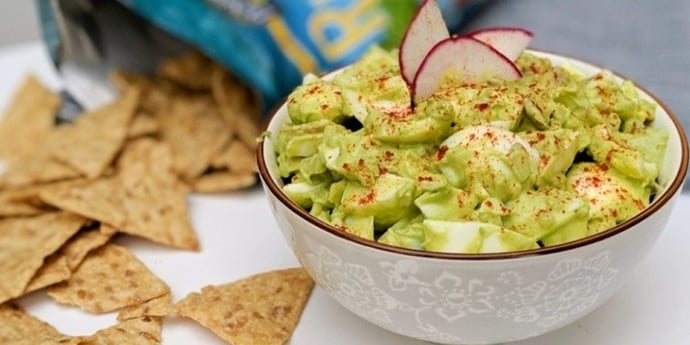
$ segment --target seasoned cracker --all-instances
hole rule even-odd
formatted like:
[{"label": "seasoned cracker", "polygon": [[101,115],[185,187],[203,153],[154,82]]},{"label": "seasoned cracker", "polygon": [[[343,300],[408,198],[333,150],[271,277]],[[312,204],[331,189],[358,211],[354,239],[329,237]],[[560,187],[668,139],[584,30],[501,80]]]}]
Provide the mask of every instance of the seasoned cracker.
[{"label": "seasoned cracker", "polygon": [[287,342],[298,322],[313,287],[313,281],[301,267],[258,274],[233,283],[216,286],[208,286],[202,289],[201,293],[192,293],[175,305],[178,314],[192,319],[207,327],[224,340],[234,345],[281,345]]},{"label": "seasoned cracker", "polygon": [[138,304],[163,295],[170,292],[169,287],[152,273],[124,247],[112,244],[106,245],[90,253],[67,281],[50,287],[47,294],[59,303],[74,305],[94,313],[103,313]]},{"label": "seasoned cracker", "polygon": [[122,147],[125,140],[131,119],[139,103],[140,92],[136,89],[131,88],[124,91],[122,95],[112,103],[86,113],[79,116],[74,124],[65,124],[58,127],[50,136],[48,146],[50,154],[56,159],[79,171],[89,178],[94,178],[103,174]]},{"label": "seasoned cracker", "polygon": [[43,264],[44,259],[55,252],[84,225],[89,221],[85,218],[65,212],[56,212],[30,218],[7,219],[0,222],[0,303],[22,295],[31,279]]}]

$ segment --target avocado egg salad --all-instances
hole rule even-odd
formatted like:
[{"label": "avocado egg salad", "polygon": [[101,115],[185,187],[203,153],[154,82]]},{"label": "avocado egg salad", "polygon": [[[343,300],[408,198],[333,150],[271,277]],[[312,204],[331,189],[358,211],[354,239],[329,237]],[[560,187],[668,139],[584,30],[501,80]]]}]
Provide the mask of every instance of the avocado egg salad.
[{"label": "avocado egg salad", "polygon": [[311,75],[286,98],[289,121],[276,133],[266,133],[272,138],[285,194],[315,217],[347,233],[389,245],[427,251],[462,253],[483,253],[525,250],[560,244],[600,232],[632,217],[647,205],[659,187],[656,181],[666,148],[668,132],[648,126],[655,116],[655,105],[640,98],[632,82],[616,83],[608,70],[587,78],[569,66],[558,66],[525,50],[515,61],[521,77],[510,80],[490,79],[468,83],[447,75],[437,91],[412,106],[410,90],[401,75],[396,52],[373,47],[361,60],[326,79]]}]

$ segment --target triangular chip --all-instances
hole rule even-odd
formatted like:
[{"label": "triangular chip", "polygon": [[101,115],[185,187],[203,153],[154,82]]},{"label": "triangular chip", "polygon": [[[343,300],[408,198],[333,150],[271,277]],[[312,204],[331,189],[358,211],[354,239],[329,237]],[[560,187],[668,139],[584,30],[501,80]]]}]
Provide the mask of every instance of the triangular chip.
[{"label": "triangular chip", "polygon": [[163,295],[169,292],[169,287],[151,272],[125,248],[112,244],[107,244],[88,255],[74,273],[71,278],[64,282],[53,286],[48,291],[48,295],[60,303],[78,306],[93,313],[103,313],[138,304]]},{"label": "triangular chip", "polygon": [[223,148],[231,138],[231,133],[228,126],[221,117],[211,97],[197,96],[181,96],[171,100],[171,111],[159,112],[157,115],[160,122],[164,140],[170,144],[175,161],[175,170],[185,179],[190,180],[202,174],[210,165],[212,160]]},{"label": "triangular chip", "polygon": [[52,213],[30,218],[14,218],[0,221],[0,303],[22,295],[28,283],[42,265],[46,257],[54,253],[88,221],[83,217],[63,212]]},{"label": "triangular chip", "polygon": [[26,294],[54,284],[67,280],[71,275],[72,271],[68,265],[66,257],[59,254],[54,254],[47,258],[44,263],[31,280],[25,289],[24,294]]},{"label": "triangular chip", "polygon": [[60,103],[60,97],[42,85],[35,76],[29,75],[23,82],[22,86],[18,89],[4,115],[0,116],[0,159],[13,160],[28,156],[42,147],[42,139],[46,137],[55,126],[55,115]]},{"label": "triangular chip", "polygon": [[227,192],[249,187],[253,185],[257,182],[256,174],[251,172],[237,173],[223,171],[221,172],[215,172],[201,176],[191,183],[192,189],[194,192],[201,193],[218,193]]},{"label": "triangular chip", "polygon": [[71,337],[60,334],[54,327],[32,316],[16,305],[8,304],[0,305],[0,344],[7,345],[56,345],[60,344],[69,345],[76,343],[71,342]]},{"label": "triangular chip", "polygon": [[201,293],[192,293],[175,305],[179,315],[193,319],[211,330],[224,340],[234,345],[282,345],[289,339],[298,322],[313,287],[313,281],[301,267],[258,274],[233,283],[217,286],[206,286]]},{"label": "triangular chip", "polygon": [[125,320],[147,316],[151,316],[162,317],[174,313],[174,307],[170,293],[164,295],[145,302],[141,304],[122,309],[118,314],[118,320]]},{"label": "triangular chip", "polygon": [[146,238],[155,242],[179,248],[196,250],[200,245],[189,220],[186,196],[188,189],[179,182],[169,166],[172,160],[170,150],[165,144],[148,139],[141,139],[127,145],[118,164],[118,173],[115,177],[101,179],[84,183],[66,184],[59,187],[45,190],[40,196],[44,201],[58,208],[70,211],[101,222],[116,228],[122,232]]},{"label": "triangular chip", "polygon": [[139,103],[139,90],[131,88],[124,91],[122,95],[112,103],[79,116],[74,124],[66,124],[58,127],[51,136],[48,147],[52,156],[58,160],[67,164],[91,178],[99,176],[105,171],[121,148],[126,137],[130,121]]}]

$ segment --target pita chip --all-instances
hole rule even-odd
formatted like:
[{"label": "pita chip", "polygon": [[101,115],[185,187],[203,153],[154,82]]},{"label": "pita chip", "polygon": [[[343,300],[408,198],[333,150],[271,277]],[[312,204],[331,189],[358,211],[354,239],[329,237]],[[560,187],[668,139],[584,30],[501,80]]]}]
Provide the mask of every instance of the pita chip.
[{"label": "pita chip", "polygon": [[200,293],[192,293],[176,304],[177,314],[193,319],[211,330],[224,340],[234,345],[281,345],[287,342],[298,322],[313,287],[313,281],[301,267],[264,273],[249,277],[230,284],[204,287]]},{"label": "pita chip", "polygon": [[93,313],[103,313],[138,304],[169,293],[169,287],[151,272],[125,248],[112,244],[107,244],[88,255],[67,281],[60,283],[49,288],[48,295],[60,303],[77,306]]}]

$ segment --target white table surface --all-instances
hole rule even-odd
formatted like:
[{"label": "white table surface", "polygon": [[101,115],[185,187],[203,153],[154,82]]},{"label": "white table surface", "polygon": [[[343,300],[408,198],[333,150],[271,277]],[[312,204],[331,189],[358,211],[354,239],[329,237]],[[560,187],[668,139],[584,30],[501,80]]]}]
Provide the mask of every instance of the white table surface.
[{"label": "white table surface", "polygon": [[[206,285],[224,283],[264,271],[298,265],[297,261],[284,241],[273,219],[261,189],[258,187],[246,192],[220,196],[191,196],[189,200],[192,221],[200,238],[202,250],[196,253],[167,248],[129,237],[117,241],[126,246],[156,274],[169,283],[175,300]],[[680,197],[667,227],[650,256],[639,268],[631,282],[601,308],[571,325],[552,333],[510,345],[609,345],[613,344],[640,345],[656,344],[673,345],[690,344],[690,236],[689,223],[690,195],[685,194]],[[370,344],[421,345],[427,343],[398,336],[367,323],[341,307],[321,290],[316,287],[289,344],[309,345],[324,344],[335,345]],[[12,92],[27,72],[34,72],[51,87],[59,88],[59,82],[40,44],[33,43],[0,50],[0,109],[4,109]],[[40,291],[18,300],[20,304],[34,315],[48,322],[64,333],[72,335],[90,334],[115,323],[115,314],[92,315],[75,308],[57,305]],[[209,331],[187,319],[165,318],[162,338],[164,344],[224,344]]]}]

